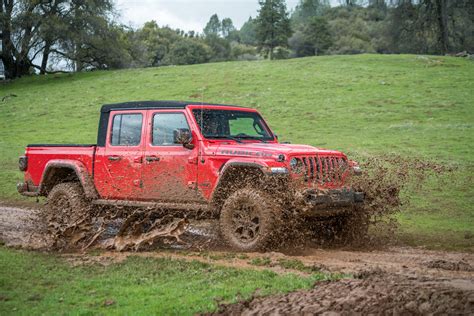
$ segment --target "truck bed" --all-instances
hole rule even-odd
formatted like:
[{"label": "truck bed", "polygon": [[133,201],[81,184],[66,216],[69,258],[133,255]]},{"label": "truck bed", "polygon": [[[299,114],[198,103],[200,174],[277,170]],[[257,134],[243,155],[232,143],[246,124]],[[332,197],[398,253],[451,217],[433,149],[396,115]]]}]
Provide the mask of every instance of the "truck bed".
[{"label": "truck bed", "polygon": [[66,160],[71,161],[79,161],[86,169],[89,175],[93,175],[93,164],[96,147],[96,144],[29,144],[26,148],[25,156],[27,157],[28,165],[25,175],[26,182],[33,188],[38,187],[41,182],[45,169],[48,164],[59,163]]}]

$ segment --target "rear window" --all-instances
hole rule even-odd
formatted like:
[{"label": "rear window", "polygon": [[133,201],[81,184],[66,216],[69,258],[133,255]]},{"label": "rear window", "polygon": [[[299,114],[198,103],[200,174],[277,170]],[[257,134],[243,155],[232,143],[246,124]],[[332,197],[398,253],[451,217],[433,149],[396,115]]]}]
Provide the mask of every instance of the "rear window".
[{"label": "rear window", "polygon": [[112,128],[111,143],[112,146],[134,146],[139,145],[141,141],[142,121],[142,114],[118,114],[114,116]]}]

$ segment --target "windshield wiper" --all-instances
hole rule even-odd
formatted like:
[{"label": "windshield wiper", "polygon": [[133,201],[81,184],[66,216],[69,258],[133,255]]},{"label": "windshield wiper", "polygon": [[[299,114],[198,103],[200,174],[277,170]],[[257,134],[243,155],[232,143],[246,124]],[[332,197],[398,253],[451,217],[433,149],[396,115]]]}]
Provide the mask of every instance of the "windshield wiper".
[{"label": "windshield wiper", "polygon": [[260,137],[248,135],[242,135],[240,136],[234,136],[234,137],[242,139],[245,139],[258,140],[264,143],[267,143],[267,141]]},{"label": "windshield wiper", "polygon": [[239,138],[228,135],[203,135],[207,138],[222,139],[230,139],[235,141],[239,143],[243,143],[242,142]]}]

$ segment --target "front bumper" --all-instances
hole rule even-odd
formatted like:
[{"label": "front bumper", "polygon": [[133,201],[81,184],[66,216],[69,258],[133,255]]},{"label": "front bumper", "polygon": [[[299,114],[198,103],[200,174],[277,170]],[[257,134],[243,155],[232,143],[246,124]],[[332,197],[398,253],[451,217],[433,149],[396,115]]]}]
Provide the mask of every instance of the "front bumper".
[{"label": "front bumper", "polygon": [[307,190],[301,193],[300,198],[300,205],[304,215],[309,216],[332,216],[353,211],[354,207],[364,201],[364,192],[357,192],[351,189],[330,189],[328,190]]}]

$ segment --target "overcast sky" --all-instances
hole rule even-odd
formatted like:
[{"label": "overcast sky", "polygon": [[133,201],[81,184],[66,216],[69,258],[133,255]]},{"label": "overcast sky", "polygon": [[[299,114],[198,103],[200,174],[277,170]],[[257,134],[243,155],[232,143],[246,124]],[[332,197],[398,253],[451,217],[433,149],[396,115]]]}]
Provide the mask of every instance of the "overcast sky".
[{"label": "overcast sky", "polygon": [[[167,25],[173,28],[178,28],[187,31],[193,30],[200,33],[208,21],[212,14],[217,13],[220,19],[227,17],[231,18],[238,29],[250,16],[255,17],[257,13],[258,6],[258,0],[116,0],[117,6],[121,15],[121,22],[137,27],[142,26],[144,22],[155,20],[161,26]],[[286,0],[288,9],[293,9],[299,1],[297,0]]]}]

